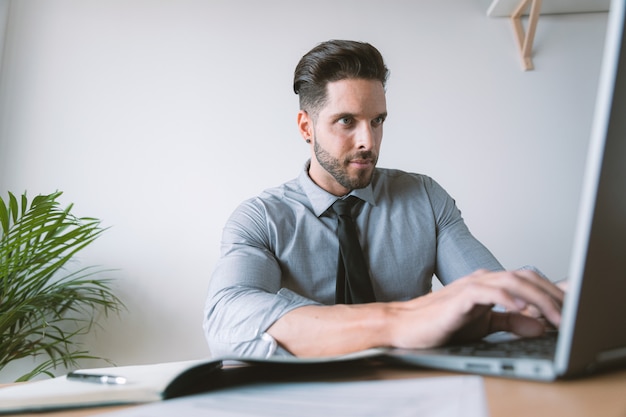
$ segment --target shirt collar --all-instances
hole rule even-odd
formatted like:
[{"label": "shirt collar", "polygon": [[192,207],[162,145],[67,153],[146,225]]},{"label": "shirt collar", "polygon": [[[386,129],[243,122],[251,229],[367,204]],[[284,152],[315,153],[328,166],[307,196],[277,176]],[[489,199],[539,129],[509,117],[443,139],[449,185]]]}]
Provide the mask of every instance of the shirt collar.
[{"label": "shirt collar", "polygon": [[[310,160],[307,160],[298,178],[300,184],[310,202],[316,216],[321,216],[338,198],[338,197],[326,191],[320,187],[309,177],[308,172],[310,165]],[[375,200],[371,182],[367,187],[360,189],[352,190],[348,195],[353,195],[370,204],[375,206]]]}]

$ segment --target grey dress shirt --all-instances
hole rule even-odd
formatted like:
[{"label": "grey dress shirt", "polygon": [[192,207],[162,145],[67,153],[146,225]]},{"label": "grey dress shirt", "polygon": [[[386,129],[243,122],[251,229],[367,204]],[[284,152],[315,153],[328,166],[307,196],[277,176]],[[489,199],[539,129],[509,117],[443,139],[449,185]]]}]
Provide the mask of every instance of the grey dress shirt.
[{"label": "grey dress shirt", "polygon": [[[337,198],[319,187],[308,176],[308,161],[299,177],[242,203],[232,214],[223,231],[221,255],[210,281],[204,314],[204,331],[212,354],[262,357],[289,353],[279,347],[266,330],[283,315],[296,308],[313,304],[334,305],[336,275],[339,256],[339,245],[336,233],[337,220],[330,207]],[[424,295],[430,291],[433,274],[445,285],[480,268],[500,271],[502,267],[492,254],[469,232],[454,201],[441,186],[428,176],[389,169],[377,168],[368,187],[350,192],[362,200],[355,219],[363,252],[367,260],[377,301],[401,301]]]}]

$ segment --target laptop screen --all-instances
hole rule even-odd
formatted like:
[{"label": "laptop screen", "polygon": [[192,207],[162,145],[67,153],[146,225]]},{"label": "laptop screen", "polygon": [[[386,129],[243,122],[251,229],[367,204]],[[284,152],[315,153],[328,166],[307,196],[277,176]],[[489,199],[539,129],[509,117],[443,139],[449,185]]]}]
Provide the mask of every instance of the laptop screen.
[{"label": "laptop screen", "polygon": [[603,367],[609,367],[626,358],[626,85],[626,55],[624,37],[624,24],[625,2],[621,0],[614,0],[611,5],[605,47],[582,195],[577,229],[571,262],[569,289],[565,302],[556,359],[556,374],[584,373]]}]

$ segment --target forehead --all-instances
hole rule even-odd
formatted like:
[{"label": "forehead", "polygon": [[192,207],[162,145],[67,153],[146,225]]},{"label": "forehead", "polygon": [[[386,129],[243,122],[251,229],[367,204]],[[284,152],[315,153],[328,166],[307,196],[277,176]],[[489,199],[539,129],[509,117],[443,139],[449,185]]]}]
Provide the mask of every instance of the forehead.
[{"label": "forehead", "polygon": [[329,82],[326,87],[327,99],[325,106],[321,109],[320,114],[326,114],[348,113],[356,115],[373,116],[375,117],[386,112],[386,104],[385,91],[381,82],[377,80],[359,79],[344,79],[339,81]]}]

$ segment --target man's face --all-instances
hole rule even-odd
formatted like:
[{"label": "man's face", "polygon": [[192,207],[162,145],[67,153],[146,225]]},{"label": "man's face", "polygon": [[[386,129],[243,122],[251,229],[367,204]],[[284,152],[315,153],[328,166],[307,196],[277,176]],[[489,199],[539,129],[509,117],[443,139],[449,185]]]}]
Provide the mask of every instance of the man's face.
[{"label": "man's face", "polygon": [[379,80],[345,79],[327,84],[327,102],[314,119],[304,111],[297,116],[302,135],[311,139],[312,155],[309,175],[316,184],[334,195],[344,195],[352,190],[365,187],[370,183],[378,157],[383,133],[383,123],[387,114],[384,87]]}]

